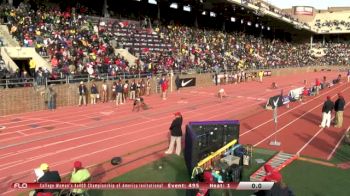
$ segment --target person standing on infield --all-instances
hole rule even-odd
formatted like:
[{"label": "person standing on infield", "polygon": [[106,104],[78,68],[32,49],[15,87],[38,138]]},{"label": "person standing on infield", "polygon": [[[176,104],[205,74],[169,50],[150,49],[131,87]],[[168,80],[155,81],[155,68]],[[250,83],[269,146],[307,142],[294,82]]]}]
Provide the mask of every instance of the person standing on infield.
[{"label": "person standing on infield", "polygon": [[176,112],[175,114],[174,112],[175,117],[169,129],[170,129],[170,133],[171,135],[169,147],[167,151],[164,153],[169,154],[173,153],[175,142],[176,144],[176,149],[175,151],[177,155],[180,155],[181,151],[181,147],[182,129],[182,124],[183,120],[182,116],[180,112]]},{"label": "person standing on infield", "polygon": [[329,96],[327,96],[327,100],[324,102],[322,110],[322,120],[321,125],[318,126],[324,128],[327,126],[328,129],[330,127],[331,119],[331,113],[334,108],[334,104],[331,100],[331,97]]},{"label": "person standing on infield", "polygon": [[345,101],[344,98],[341,93],[338,93],[338,98],[335,102],[334,107],[335,113],[336,111],[335,118],[335,127],[337,128],[341,128],[343,123],[343,114],[345,105]]}]

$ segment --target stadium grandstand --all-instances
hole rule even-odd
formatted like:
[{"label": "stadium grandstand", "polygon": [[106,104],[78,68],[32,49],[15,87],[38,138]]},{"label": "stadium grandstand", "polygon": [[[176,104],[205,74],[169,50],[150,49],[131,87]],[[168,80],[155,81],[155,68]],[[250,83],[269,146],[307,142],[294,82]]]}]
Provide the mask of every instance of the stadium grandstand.
[{"label": "stadium grandstand", "polygon": [[[264,0],[104,0],[99,2],[91,0],[4,0],[0,6],[0,175],[0,195],[29,194],[22,182],[55,182],[82,183],[125,180],[129,177],[116,178],[142,166],[145,172],[139,172],[136,176],[147,176],[150,182],[160,180],[148,173],[148,168],[156,176],[165,171],[170,173],[177,180],[194,180],[195,169],[202,170],[203,178],[196,180],[207,183],[223,182],[219,169],[211,167],[219,161],[247,169],[245,173],[238,169],[230,173],[231,182],[239,182],[242,178],[253,181],[274,182],[274,190],[244,192],[248,195],[293,195],[294,189],[287,186],[281,176],[294,170],[280,171],[296,160],[329,167],[339,174],[340,166],[335,164],[346,162],[350,168],[349,147],[340,147],[342,139],[349,137],[349,111],[344,111],[345,103],[336,110],[335,124],[330,125],[331,117],[325,126],[325,113],[331,115],[334,103],[329,111],[325,112],[327,101],[349,99],[350,61],[350,7],[331,7],[326,10],[319,10],[310,6],[297,5],[284,10]],[[224,127],[238,125],[238,132],[231,142],[224,135],[213,139],[213,132],[207,133],[207,141],[225,137],[224,142],[202,153],[197,162],[188,164],[188,149],[181,153],[182,118],[186,124],[186,139],[196,136],[190,135],[192,121],[207,120],[204,124],[192,123],[200,129],[220,117],[218,124]],[[31,195],[47,192],[51,195],[127,195],[122,192],[95,192],[94,188],[73,187],[46,190],[33,184]],[[175,195],[206,196],[209,191],[208,187],[195,192],[171,192]],[[272,138],[281,139],[283,143],[272,147],[264,144]],[[346,151],[340,160],[335,151],[339,148]],[[172,143],[176,143],[176,151],[181,159],[172,154]],[[213,195],[233,195],[228,189]],[[297,183],[295,192],[302,193],[303,186]],[[205,172],[213,169],[211,178],[206,180]],[[289,184],[298,180],[283,176]],[[284,135],[281,130],[296,131],[301,131]],[[51,180],[40,181],[49,172]],[[198,142],[198,146],[205,148],[204,139]],[[163,150],[168,146],[168,136],[171,140],[168,151]],[[347,195],[335,190],[333,195]],[[173,134],[176,125],[181,133]],[[253,156],[253,149],[258,149],[257,157]],[[181,170],[177,171],[177,165],[185,165]],[[151,170],[147,167],[148,162],[153,164]],[[188,177],[186,169],[193,171]],[[174,119],[167,118],[173,112]],[[326,141],[325,137],[332,138],[331,142]],[[224,159],[229,153],[232,159]],[[318,122],[319,112],[323,119]],[[238,121],[222,120],[234,118]],[[193,145],[185,141],[186,147]],[[315,142],[319,135],[324,137]],[[336,163],[331,162],[335,156]],[[127,106],[132,104],[132,110]]]},{"label": "stadium grandstand", "polygon": [[[87,1],[84,7],[80,1],[75,9],[74,2],[66,2],[55,8],[51,2],[51,7],[43,7],[42,3],[31,6],[14,1],[14,6],[2,5],[2,43],[5,47],[2,51],[3,63],[1,67],[2,83],[12,87],[12,83],[29,83],[35,85],[47,84],[48,80],[71,80],[82,77],[103,78],[140,74],[144,75],[176,71],[211,71],[216,64],[224,71],[235,71],[241,68],[249,70],[267,67],[271,68],[297,66],[332,65],[348,65],[349,45],[348,47],[349,17],[348,11],[342,10],[318,11],[311,7],[294,7],[289,10],[282,10],[263,1],[208,1],[152,1],[156,6],[145,1],[128,1],[108,2],[108,9],[96,8]],[[29,71],[29,59],[34,59],[35,71]],[[63,8],[69,3],[71,7]],[[181,35],[183,39],[175,39]],[[35,51],[27,50],[35,47]],[[145,11],[140,8],[146,6]]]}]

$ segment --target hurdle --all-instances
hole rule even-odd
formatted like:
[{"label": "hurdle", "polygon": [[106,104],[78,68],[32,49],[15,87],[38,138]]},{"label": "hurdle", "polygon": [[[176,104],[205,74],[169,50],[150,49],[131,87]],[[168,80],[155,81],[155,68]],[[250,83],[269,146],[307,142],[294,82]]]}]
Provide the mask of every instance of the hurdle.
[{"label": "hurdle", "polygon": [[237,140],[235,139],[233,140],[221,148],[219,149],[215,152],[198,162],[197,167],[196,165],[195,169],[199,167],[203,169],[205,169],[213,165],[213,162],[219,159],[222,154],[226,152],[229,148],[233,147],[237,142]]}]

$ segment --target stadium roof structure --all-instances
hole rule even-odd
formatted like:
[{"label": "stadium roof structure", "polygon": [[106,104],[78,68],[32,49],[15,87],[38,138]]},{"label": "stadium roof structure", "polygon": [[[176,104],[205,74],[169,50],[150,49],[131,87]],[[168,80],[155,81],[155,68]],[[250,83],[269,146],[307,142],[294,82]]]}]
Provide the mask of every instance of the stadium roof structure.
[{"label": "stadium roof structure", "polygon": [[[237,26],[247,25],[247,22],[253,26],[258,26],[261,28],[265,27],[271,29],[271,32],[287,32],[293,35],[306,35],[323,34],[350,33],[346,31],[331,31],[315,28],[315,20],[312,21],[319,12],[313,9],[313,16],[308,18],[308,20],[304,20],[293,12],[293,10],[283,10],[262,0],[132,0],[134,1],[126,0],[110,1],[105,0],[108,4],[115,5],[123,4],[123,6],[132,2],[137,3],[142,3],[141,6],[142,12],[149,8],[151,9],[146,12],[153,14],[157,12],[156,10],[162,8],[168,8],[169,10],[171,4],[176,4],[176,8],[179,9],[178,15],[184,15],[180,10],[186,6],[189,13],[196,17],[195,15],[199,16],[203,14],[213,14],[217,19],[217,23],[224,22],[235,21]],[[164,13],[168,14],[167,18],[171,19],[172,15],[167,11],[164,12],[160,11],[163,15],[161,18],[159,13],[158,19],[165,17]],[[83,2],[91,2],[91,5],[96,9],[95,1],[87,0]],[[310,7],[304,6],[298,6],[294,9],[300,8],[305,9]],[[151,5],[147,7],[147,4],[151,2],[153,4],[157,4],[158,6]],[[187,22],[191,19],[190,18],[186,18]],[[70,0],[74,2],[79,0]],[[113,5],[109,8],[113,9]],[[129,6],[124,8],[129,9]],[[173,13],[177,11],[172,11]]]},{"label": "stadium roof structure", "polygon": [[[333,31],[321,30],[314,27],[315,23],[310,21],[311,22],[306,22],[302,20],[298,20],[303,17],[298,17],[295,11],[289,10],[283,10],[265,1],[261,0],[193,0],[156,0],[159,2],[177,3],[180,5],[188,5],[192,6],[193,10],[200,12],[205,11],[213,11],[222,15],[227,18],[232,17],[239,17],[248,20],[252,21],[254,23],[264,24],[273,28],[282,29],[296,33],[298,31],[303,31],[303,33],[318,34],[346,33],[350,33],[350,31]],[[312,9],[312,15],[315,16],[322,12],[309,6],[294,6],[293,9],[301,9],[308,10]]]},{"label": "stadium roof structure", "polygon": [[[283,30],[289,32],[293,34],[311,34],[316,33],[306,24],[292,20],[289,18],[279,14],[261,8],[254,4],[249,3],[245,0],[161,0],[157,2],[164,3],[176,3],[180,6],[185,5],[190,5],[194,11],[201,13],[204,11],[212,11],[218,14],[219,16],[228,20],[232,17],[238,20],[250,21],[252,25],[259,25],[267,27],[271,27],[271,31],[278,30]],[[274,8],[278,9],[277,7],[273,6]]]}]

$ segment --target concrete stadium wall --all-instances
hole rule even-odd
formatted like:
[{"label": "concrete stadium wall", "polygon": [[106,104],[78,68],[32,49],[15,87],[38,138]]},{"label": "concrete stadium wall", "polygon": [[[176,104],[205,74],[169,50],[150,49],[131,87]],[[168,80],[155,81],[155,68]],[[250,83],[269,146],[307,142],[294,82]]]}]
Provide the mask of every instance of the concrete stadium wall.
[{"label": "concrete stadium wall", "polygon": [[[23,88],[0,89],[0,116],[42,110],[46,109],[44,102],[44,98],[41,94],[44,90],[44,88],[25,87]],[[74,84],[66,84],[56,85],[52,87],[57,94],[56,105],[57,107],[70,106],[78,105],[78,83]],[[339,67],[307,67],[303,68],[290,68],[278,69],[272,70],[272,76],[290,75],[307,72],[313,72],[316,68],[316,70],[327,69],[339,70]],[[212,74],[191,74],[187,75],[181,75],[180,78],[189,78],[196,77],[196,87],[203,87],[210,86],[214,85],[212,79]],[[156,93],[156,89],[157,79],[152,77],[151,88],[152,93]],[[112,81],[108,81],[109,93],[109,98],[111,94]],[[95,82],[99,90],[101,89],[102,82]],[[92,83],[86,83],[89,92]],[[175,77],[173,77],[172,82],[173,89],[175,89],[174,83]],[[87,96],[88,103],[90,103],[90,95]]]}]

